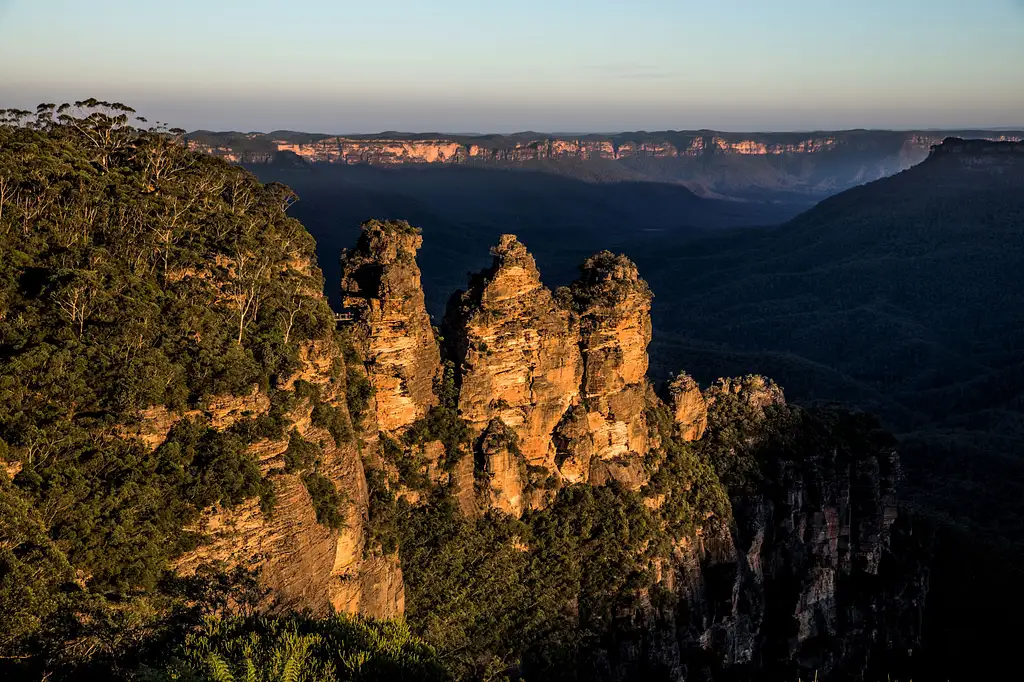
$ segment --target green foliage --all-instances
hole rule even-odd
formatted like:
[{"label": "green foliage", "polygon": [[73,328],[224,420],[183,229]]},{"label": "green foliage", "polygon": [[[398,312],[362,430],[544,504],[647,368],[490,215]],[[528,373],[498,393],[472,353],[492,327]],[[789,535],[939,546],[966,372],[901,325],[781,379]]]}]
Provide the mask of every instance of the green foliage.
[{"label": "green foliage", "polygon": [[[0,575],[0,610],[15,620],[3,629],[19,640],[70,597],[57,589],[68,569],[78,576],[76,603],[90,603],[89,623],[128,622],[146,610],[170,559],[199,540],[183,529],[215,503],[229,507],[258,496],[265,513],[273,509],[273,490],[246,449],[254,440],[283,436],[284,416],[295,396],[276,389],[297,367],[300,343],[331,337],[335,321],[320,294],[324,280],[314,263],[314,240],[286,211],[295,196],[282,185],[263,185],[242,169],[187,149],[176,132],[130,126],[131,108],[89,99],[71,106],[42,105],[36,115],[7,111],[0,123],[0,438],[6,459],[19,461],[23,468],[3,494],[6,537]],[[162,405],[173,411],[202,410],[213,396],[248,396],[256,389],[271,397],[271,414],[239,420],[233,428],[217,432],[198,419],[181,419],[155,451],[126,435],[136,428],[141,410]],[[79,637],[68,630],[58,630],[51,637]],[[120,641],[111,629],[106,642]]]},{"label": "green foliage", "polygon": [[53,543],[36,511],[7,482],[0,480],[0,657],[21,654],[24,641],[39,630],[42,624],[58,607],[57,589],[72,578],[71,568],[65,556]]},{"label": "green foliage", "polygon": [[350,441],[353,436],[349,420],[341,409],[327,403],[316,403],[311,413],[311,421],[314,426],[327,429],[330,433],[337,446]]},{"label": "green foliage", "polygon": [[379,551],[386,555],[393,554],[399,548],[400,522],[400,503],[389,486],[385,475],[381,470],[368,466],[364,463],[366,474],[369,501],[366,552]]},{"label": "green foliage", "polygon": [[373,395],[374,390],[365,372],[361,366],[349,366],[346,375],[346,401],[349,413],[354,424],[360,424],[363,416],[369,406],[369,402]]},{"label": "green foliage", "polygon": [[394,466],[398,472],[398,483],[412,489],[426,489],[430,487],[431,483],[426,470],[426,461],[420,454],[417,447],[410,445],[404,446],[384,432],[380,432],[379,437],[383,458]]},{"label": "green foliage", "polygon": [[617,605],[629,603],[638,588],[651,584],[646,561],[658,524],[637,495],[615,487],[574,486],[561,490],[550,508],[528,513],[522,521],[494,512],[478,520],[464,518],[455,500],[438,490],[426,505],[406,509],[401,520],[401,558],[407,589],[407,617],[414,630],[444,653],[454,676],[463,679],[479,676],[497,660],[504,666],[523,665],[527,678],[546,679],[560,675],[586,677],[589,666],[587,655],[607,631]]},{"label": "green foliage", "polygon": [[433,441],[439,441],[444,445],[446,456],[441,465],[442,470],[452,471],[462,457],[466,455],[470,439],[469,427],[458,414],[458,398],[459,390],[456,383],[454,362],[446,361],[440,377],[435,380],[433,388],[439,403],[432,407],[426,416],[416,421],[403,436],[405,443],[412,446],[420,446]]},{"label": "green foliage", "polygon": [[763,415],[759,410],[737,395],[729,392],[716,393],[714,405],[708,410],[708,424],[705,436],[698,446],[702,459],[709,462],[720,479],[730,490],[737,493],[750,488],[760,477],[759,465],[755,455],[756,447],[771,424],[771,416],[776,413],[783,419],[788,408],[768,407]]},{"label": "green foliage", "polygon": [[294,473],[304,471],[319,464],[323,456],[323,452],[319,445],[306,440],[300,434],[297,429],[293,429],[290,435],[288,447],[284,454],[285,468],[285,473]]},{"label": "green foliage", "polygon": [[287,618],[209,618],[198,631],[188,635],[174,655],[174,660],[163,670],[143,670],[143,678],[151,682],[178,680],[185,682],[340,682],[346,680],[386,681],[393,680],[447,680],[432,649],[413,635],[401,621],[373,621],[340,616],[319,620],[294,616]]},{"label": "green foliage", "polygon": [[307,472],[302,475],[302,480],[310,496],[316,515],[317,522],[332,529],[339,529],[345,525],[343,507],[346,503],[345,497],[337,489],[333,482],[328,478],[316,472]]}]

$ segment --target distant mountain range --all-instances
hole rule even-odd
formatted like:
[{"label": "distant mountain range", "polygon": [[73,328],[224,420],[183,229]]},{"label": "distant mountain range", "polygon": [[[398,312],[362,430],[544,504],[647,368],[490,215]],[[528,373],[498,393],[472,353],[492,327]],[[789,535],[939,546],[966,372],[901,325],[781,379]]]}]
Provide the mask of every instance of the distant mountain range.
[{"label": "distant mountain range", "polygon": [[685,185],[697,194],[711,198],[812,203],[837,192],[899,172],[924,160],[932,147],[948,137],[1017,141],[1024,139],[1023,130],[901,131],[848,130],[801,133],[732,133],[704,130],[696,131],[629,132],[612,135],[569,136],[527,132],[505,135],[450,135],[435,133],[412,134],[389,131],[374,135],[341,136],[284,131],[257,133],[196,131],[187,135],[191,148],[245,164],[287,163],[401,165],[415,164],[470,165],[541,170],[589,181],[651,181]]}]

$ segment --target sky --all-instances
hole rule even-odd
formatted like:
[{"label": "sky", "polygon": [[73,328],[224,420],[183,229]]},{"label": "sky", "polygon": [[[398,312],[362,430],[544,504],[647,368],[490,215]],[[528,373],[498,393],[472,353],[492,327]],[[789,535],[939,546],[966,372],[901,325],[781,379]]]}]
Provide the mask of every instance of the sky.
[{"label": "sky", "polygon": [[32,108],[40,102],[62,102],[91,97],[127,103],[150,119],[189,129],[264,131],[286,129],[345,134],[395,130],[415,132],[599,132],[705,128],[730,131],[1024,127],[1024,0],[360,0],[0,0],[0,107]]}]

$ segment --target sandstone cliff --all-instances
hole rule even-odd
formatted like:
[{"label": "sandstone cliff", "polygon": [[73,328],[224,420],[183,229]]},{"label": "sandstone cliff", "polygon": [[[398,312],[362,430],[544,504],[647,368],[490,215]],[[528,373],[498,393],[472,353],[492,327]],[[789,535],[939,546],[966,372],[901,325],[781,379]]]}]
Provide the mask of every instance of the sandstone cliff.
[{"label": "sandstone cliff", "polygon": [[436,400],[432,385],[440,369],[439,350],[426,308],[415,256],[423,241],[417,230],[402,222],[371,221],[363,225],[363,232],[355,249],[343,255],[343,277],[341,285],[346,312],[354,316],[353,334],[366,361],[374,395],[379,429],[388,432],[400,431],[424,416]]},{"label": "sandstone cliff", "polygon": [[[294,390],[300,381],[317,387],[317,399],[298,399],[285,416],[297,435],[323,448],[317,471],[330,479],[347,500],[343,525],[334,531],[322,525],[300,475],[286,470],[287,440],[262,440],[251,449],[274,482],[279,504],[269,520],[255,503],[207,513],[200,528],[211,542],[179,559],[178,570],[186,573],[212,561],[255,568],[281,605],[382,616],[402,614],[406,595],[398,555],[370,545],[371,503],[366,466],[383,473],[384,484],[412,505],[425,504],[430,485],[446,485],[467,517],[492,509],[516,516],[547,504],[557,488],[577,482],[601,486],[615,481],[639,494],[673,541],[648,558],[658,587],[642,590],[617,615],[606,663],[610,679],[628,679],[638,665],[672,671],[672,679],[716,679],[718,667],[755,666],[789,676],[840,669],[863,672],[882,648],[918,646],[926,578],[900,568],[900,553],[913,542],[905,525],[897,524],[896,486],[900,471],[893,443],[865,418],[841,413],[812,414],[787,406],[781,388],[761,376],[720,379],[704,392],[683,372],[669,384],[670,406],[662,405],[646,378],[652,294],[630,259],[603,251],[585,261],[578,280],[552,296],[524,245],[506,234],[493,249],[494,263],[452,298],[445,321],[446,352],[454,362],[454,395],[438,403],[440,355],[425,312],[414,259],[420,236],[406,225],[371,223],[345,262],[346,332],[366,354],[345,353],[328,339],[303,350],[301,370],[279,389]],[[200,416],[154,411],[134,435],[155,447],[176,419],[199,416],[224,429],[245,416],[274,409],[270,400],[258,392],[246,398],[212,400]],[[446,409],[451,420],[455,409],[468,428],[471,453],[450,463],[436,425]],[[372,383],[377,391],[357,421],[348,414],[349,381]],[[673,457],[691,457],[690,470],[665,490],[651,477]],[[349,438],[316,424],[311,414],[316,400],[337,409]],[[725,508],[708,506],[709,485],[719,486],[728,485]],[[409,487],[418,466],[424,480]],[[348,368],[338,372],[338,358],[346,357]],[[404,469],[389,457],[408,457]]]},{"label": "sandstone cliff", "polygon": [[480,445],[481,463],[487,487],[486,493],[488,506],[519,517],[524,510],[526,501],[524,487],[527,481],[526,461],[519,448],[517,435],[496,417],[489,424],[481,439]]},{"label": "sandstone cliff", "polygon": [[[708,131],[667,131],[663,133],[623,133],[610,137],[593,136],[569,137],[518,135],[504,138],[489,136],[485,139],[459,136],[430,138],[311,136],[309,141],[295,142],[255,133],[240,140],[216,133],[193,134],[188,141],[191,148],[225,158],[231,162],[265,163],[272,161],[275,153],[287,152],[312,162],[349,164],[362,163],[389,165],[416,163],[519,162],[567,159],[586,160],[591,159],[624,160],[636,157],[669,158],[694,158],[716,154],[743,156],[811,156],[838,149],[854,150],[861,146],[869,147],[893,137],[896,149],[907,155],[915,151],[926,155],[930,147],[941,143],[948,134],[932,132],[874,133],[875,139],[864,142],[872,133],[857,132],[786,134],[715,133]],[[997,141],[1021,141],[1023,132],[955,131],[956,136]]]},{"label": "sandstone cliff", "polygon": [[[561,303],[572,310],[579,327],[579,340],[583,363],[581,394],[588,434],[581,439],[568,436],[579,431],[579,414],[570,415],[561,432],[566,441],[569,469],[574,473],[585,470],[588,477],[598,484],[614,477],[632,488],[643,483],[639,463],[648,450],[648,427],[645,416],[648,360],[647,349],[652,333],[650,310],[652,295],[645,281],[639,275],[636,267],[628,258],[605,251],[587,259],[581,269],[581,277],[568,288],[559,292]],[[588,467],[584,459],[592,458]]]},{"label": "sandstone cliff", "polygon": [[[653,660],[674,679],[731,679],[720,670],[749,666],[767,679],[794,679],[839,672],[855,680],[879,670],[879,657],[896,648],[902,655],[920,646],[921,618],[928,578],[921,564],[923,553],[907,519],[898,514],[896,491],[901,472],[893,441],[870,417],[830,411],[809,412],[786,407],[776,386],[758,376],[722,380],[709,401],[710,431],[739,429],[731,457],[753,456],[760,464],[757,484],[731,486],[732,522],[710,518],[696,533],[679,537],[667,561],[654,564],[660,585],[679,600],[668,604],[642,598],[618,626],[625,634],[612,656],[611,675],[625,680],[636,665]],[[737,425],[738,406],[750,408],[747,418]],[[703,457],[714,456],[716,444],[697,450]],[[766,414],[768,404],[779,410]]]},{"label": "sandstone cliff", "polygon": [[703,435],[707,425],[707,403],[695,380],[684,372],[675,377],[669,384],[669,390],[674,419],[681,437],[685,441],[695,441],[700,439]]},{"label": "sandstone cliff", "polygon": [[528,464],[555,472],[555,448],[551,434],[566,411],[578,398],[582,366],[575,329],[567,312],[556,306],[551,292],[541,283],[534,259],[513,235],[503,235],[493,251],[493,266],[474,277],[468,290],[453,297],[445,320],[460,381],[459,410],[475,435],[481,434],[494,419],[498,419],[516,434],[522,454]]},{"label": "sandstone cliff", "polygon": [[[286,464],[291,438],[260,440],[249,449],[274,488],[275,505],[269,517],[261,508],[259,499],[228,509],[216,507],[205,513],[195,530],[208,538],[205,543],[175,560],[176,571],[187,575],[207,563],[256,571],[262,584],[270,590],[269,604],[276,608],[297,608],[325,614],[331,610],[381,617],[399,616],[404,608],[404,590],[397,558],[384,556],[366,543],[368,493],[358,437],[360,428],[349,415],[346,398],[350,374],[332,371],[343,352],[331,340],[309,343],[302,354],[300,370],[279,388],[279,397],[291,393],[290,409],[274,418],[284,419],[286,434],[297,433],[304,441],[318,445],[321,455],[315,465],[315,472],[329,480],[344,501],[341,526],[333,530],[321,522],[301,471],[289,471]],[[160,409],[144,413],[137,436],[151,447],[157,448],[175,422],[183,418],[200,419],[219,429],[228,428],[241,419],[270,415],[271,401],[258,391],[248,398],[218,398],[206,410],[179,415]],[[339,440],[327,428],[314,424],[313,415],[315,404],[331,409],[346,440]],[[292,390],[299,380],[310,387],[316,398],[301,397]],[[363,417],[364,426],[373,431],[373,414]],[[357,377],[362,365],[351,368]]]}]

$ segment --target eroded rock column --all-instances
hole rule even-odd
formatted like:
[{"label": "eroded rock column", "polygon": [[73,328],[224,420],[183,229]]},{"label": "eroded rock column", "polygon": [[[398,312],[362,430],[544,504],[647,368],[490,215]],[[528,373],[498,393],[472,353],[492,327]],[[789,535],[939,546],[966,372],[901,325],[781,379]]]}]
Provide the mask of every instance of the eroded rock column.
[{"label": "eroded rock column", "polygon": [[[636,266],[627,257],[603,251],[587,259],[581,269],[581,277],[558,295],[562,305],[572,310],[579,321],[580,346],[584,367],[581,395],[592,445],[585,443],[581,450],[591,450],[590,481],[598,485],[612,477],[632,487],[642,484],[642,467],[639,460],[649,449],[645,404],[648,362],[647,349],[652,333],[650,314],[652,295],[646,282],[639,276]],[[579,432],[579,415],[571,415],[565,426],[571,431]],[[573,455],[567,462],[567,470],[581,467]],[[571,442],[570,451],[581,449],[579,443]]]},{"label": "eroded rock column", "polygon": [[450,303],[446,323],[461,377],[459,410],[478,437],[494,419],[498,419],[517,435],[520,451],[528,464],[555,471],[555,449],[551,434],[570,405],[577,400],[582,369],[576,329],[572,325],[569,313],[556,305],[551,292],[542,284],[534,259],[514,235],[503,235],[492,251],[494,258],[492,267],[474,276],[467,291],[456,294]]},{"label": "eroded rock column", "polygon": [[439,349],[424,302],[420,271],[416,263],[416,253],[423,242],[418,230],[405,222],[370,221],[362,226],[363,232],[355,248],[342,256],[343,275],[341,287],[345,312],[353,315],[353,335],[365,359],[370,381],[373,387],[377,419],[380,430],[391,433],[401,431],[426,414],[437,401],[433,391],[433,381],[440,369]]}]

